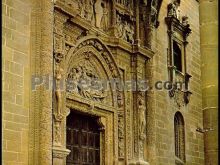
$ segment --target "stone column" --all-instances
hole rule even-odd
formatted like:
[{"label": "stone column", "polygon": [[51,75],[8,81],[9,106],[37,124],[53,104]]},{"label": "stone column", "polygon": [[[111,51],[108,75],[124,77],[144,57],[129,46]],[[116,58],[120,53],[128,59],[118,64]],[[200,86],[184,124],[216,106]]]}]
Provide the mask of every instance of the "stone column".
[{"label": "stone column", "polygon": [[50,0],[32,0],[31,27],[31,62],[31,71],[32,75],[37,75],[44,79],[44,83],[35,90],[37,91],[31,91],[30,129],[29,154],[29,163],[27,164],[34,165],[44,165],[42,164],[52,165],[52,92],[49,80],[49,76],[52,76],[53,72],[53,2]]},{"label": "stone column", "polygon": [[[49,165],[52,164],[52,91],[50,90],[43,89],[41,90],[40,99],[40,119],[39,128],[40,132],[39,139],[39,146],[40,150],[39,155],[39,164],[45,164]],[[48,0],[41,0],[41,12],[40,16],[41,26],[41,51],[40,49],[41,54],[40,59],[41,57],[41,62],[39,67],[41,68],[41,75],[45,75],[47,74],[51,75],[53,72],[53,39],[53,2]]]},{"label": "stone column", "polygon": [[[218,0],[200,0],[200,29],[201,37],[200,41],[201,47],[202,72],[202,86],[203,104],[204,126],[204,130],[206,130],[204,134],[205,152],[205,165],[218,165],[218,36]],[[210,128],[215,130],[210,130]]]}]

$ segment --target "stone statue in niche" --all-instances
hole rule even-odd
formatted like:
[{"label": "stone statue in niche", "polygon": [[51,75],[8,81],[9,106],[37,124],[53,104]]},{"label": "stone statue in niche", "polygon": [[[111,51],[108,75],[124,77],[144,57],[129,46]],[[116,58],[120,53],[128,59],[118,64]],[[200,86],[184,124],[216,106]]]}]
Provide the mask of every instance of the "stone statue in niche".
[{"label": "stone statue in niche", "polygon": [[107,30],[108,26],[108,11],[107,4],[105,3],[103,3],[103,15],[101,21],[101,27],[103,30]]},{"label": "stone statue in niche", "polygon": [[127,41],[131,43],[132,45],[134,42],[134,26],[130,25],[132,24],[127,24],[127,26],[128,26],[126,31],[127,33]]},{"label": "stone statue in niche", "polygon": [[140,124],[139,122],[140,133],[140,137],[141,139],[145,138],[145,132],[146,124],[145,113],[146,109],[143,98],[141,98],[138,103],[138,108],[140,116],[139,119]]},{"label": "stone statue in niche", "polygon": [[60,87],[61,84],[60,83],[62,77],[63,71],[64,70],[60,67],[58,65],[55,71],[56,77],[55,76],[56,80],[56,88],[55,93],[57,101],[57,114],[60,115],[61,113],[62,99]]},{"label": "stone statue in niche", "polygon": [[127,22],[125,21],[123,25],[123,29],[122,38],[123,39],[127,41],[127,32],[129,27],[128,26]]},{"label": "stone statue in niche", "polygon": [[77,0],[78,4],[79,16],[84,19],[88,21],[93,25],[104,30],[107,30],[108,26],[108,13],[109,15],[108,9],[108,5],[106,1],[100,0]]},{"label": "stone statue in niche", "polygon": [[116,37],[121,38],[126,41],[132,44],[134,43],[134,26],[130,23],[127,21],[122,21],[122,19],[120,15],[118,13],[116,17],[117,18],[116,21]]},{"label": "stone statue in niche", "polygon": [[96,0],[94,7],[96,22],[96,27],[100,28],[101,24],[101,20],[103,16],[103,5],[102,0]]},{"label": "stone statue in niche", "polygon": [[180,5],[180,0],[174,0],[173,2],[168,5],[168,17],[174,17],[178,19],[179,17],[179,13],[177,12],[179,12],[178,8]]},{"label": "stone statue in niche", "polygon": [[123,36],[123,25],[121,19],[121,18],[118,14],[117,16],[116,19],[117,17],[116,22],[116,36],[120,38]]}]

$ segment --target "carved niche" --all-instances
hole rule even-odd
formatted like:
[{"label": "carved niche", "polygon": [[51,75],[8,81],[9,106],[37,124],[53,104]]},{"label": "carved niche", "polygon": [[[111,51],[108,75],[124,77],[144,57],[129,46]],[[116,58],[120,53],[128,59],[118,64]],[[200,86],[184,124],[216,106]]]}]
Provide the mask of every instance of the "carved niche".
[{"label": "carved niche", "polygon": [[110,15],[110,4],[108,0],[67,0],[65,4],[70,6],[72,7],[75,12],[76,10],[78,16],[92,24],[94,26],[103,30],[107,30],[109,25]]},{"label": "carved niche", "polygon": [[116,18],[116,29],[115,36],[118,38],[120,38],[132,44],[134,44],[134,22],[133,20],[129,18],[129,16],[121,14],[118,12],[117,11]]},{"label": "carved niche", "polygon": [[[167,8],[167,16],[165,19],[166,23],[168,27],[169,45],[168,48],[168,67],[169,79],[172,83],[172,88],[169,92],[170,97],[174,97],[174,99],[178,106],[180,107],[184,105],[189,103],[189,99],[191,94],[192,94],[189,90],[189,80],[192,76],[187,73],[186,62],[187,64],[186,57],[186,47],[188,43],[187,38],[191,32],[190,26],[188,22],[188,17],[184,15],[184,16],[180,17],[180,12],[179,8],[180,4],[180,0],[173,0],[173,2],[168,5]],[[178,83],[182,84],[179,88]]]}]

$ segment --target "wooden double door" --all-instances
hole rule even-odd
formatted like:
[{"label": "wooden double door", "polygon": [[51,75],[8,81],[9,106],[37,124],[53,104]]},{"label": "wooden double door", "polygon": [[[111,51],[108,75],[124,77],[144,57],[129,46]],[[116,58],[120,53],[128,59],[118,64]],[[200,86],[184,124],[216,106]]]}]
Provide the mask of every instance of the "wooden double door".
[{"label": "wooden double door", "polygon": [[69,165],[99,165],[100,163],[100,134],[99,127],[96,121],[96,118],[90,116],[86,116],[84,115],[71,112],[67,119],[67,129],[66,140],[67,148],[71,151],[69,155],[67,157],[66,164]]}]

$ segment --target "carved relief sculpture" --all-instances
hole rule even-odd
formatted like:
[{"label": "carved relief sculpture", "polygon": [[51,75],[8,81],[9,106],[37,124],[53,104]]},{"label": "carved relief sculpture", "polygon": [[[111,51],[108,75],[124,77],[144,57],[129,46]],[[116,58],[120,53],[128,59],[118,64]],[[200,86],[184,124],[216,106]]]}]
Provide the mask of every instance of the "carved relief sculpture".
[{"label": "carved relief sculpture", "polygon": [[89,21],[93,21],[94,13],[94,7],[93,9],[94,5],[94,1],[92,0],[87,0],[86,3],[85,7],[86,15],[86,19]]},{"label": "carved relief sculpture", "polygon": [[78,94],[86,98],[88,98],[97,101],[102,101],[107,95],[106,91],[98,89],[95,89],[101,85],[96,81],[100,78],[99,77],[93,70],[95,70],[89,65],[91,65],[88,59],[85,59],[85,62],[82,64],[78,66],[71,68],[71,69],[68,75],[68,81],[70,82],[70,86],[68,86],[68,92]]},{"label": "carved relief sculpture", "polygon": [[122,17],[118,14],[116,16],[116,37],[120,38],[132,44],[134,43],[134,26],[129,22],[125,20],[122,21]]},{"label": "carved relief sculpture", "polygon": [[60,122],[55,122],[54,126],[55,134],[54,132],[55,135],[54,140],[56,144],[59,144],[61,140],[61,133]]},{"label": "carved relief sculpture", "polygon": [[119,146],[118,147],[119,157],[123,157],[124,155],[124,125],[123,120],[121,116],[119,116],[118,123],[118,136],[119,140],[118,144]]},{"label": "carved relief sculpture", "polygon": [[116,28],[117,32],[116,30],[116,36],[120,38],[122,37],[123,31],[123,27],[122,23],[121,18],[118,14],[116,17]]},{"label": "carved relief sculpture", "polygon": [[78,8],[80,12],[81,13],[79,13],[82,18],[85,18],[85,0],[78,0]]}]

